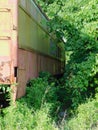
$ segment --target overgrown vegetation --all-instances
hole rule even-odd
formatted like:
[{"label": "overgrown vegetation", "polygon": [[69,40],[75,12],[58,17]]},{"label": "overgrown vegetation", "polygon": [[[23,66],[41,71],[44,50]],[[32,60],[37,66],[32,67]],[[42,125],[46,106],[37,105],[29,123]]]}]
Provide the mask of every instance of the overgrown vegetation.
[{"label": "overgrown vegetation", "polygon": [[98,94],[97,94],[95,99],[91,100],[90,99],[87,103],[79,105],[78,109],[76,111],[76,116],[72,118],[67,122],[65,126],[65,130],[69,129],[70,130],[75,130],[76,128],[80,130],[97,130],[98,128]]},{"label": "overgrown vegetation", "polygon": [[80,130],[97,130],[98,128],[98,96],[96,93],[96,97],[97,98],[88,100],[85,104],[81,104],[75,112],[71,117],[66,112],[67,116],[64,115],[64,111],[63,104],[62,100],[60,100],[60,96],[61,98],[65,95],[62,95],[62,93],[57,94],[60,90],[61,89],[57,80],[54,81],[54,78],[50,75],[45,73],[41,73],[41,75],[36,79],[30,80],[30,81],[27,86],[27,88],[26,95],[20,99],[19,98],[16,102],[16,105],[11,104],[10,106],[1,110],[0,121],[0,130],[6,130],[4,129],[10,130],[14,129],[15,130],[41,130],[75,130],[76,128]]},{"label": "overgrown vegetation", "polygon": [[[93,111],[95,115],[98,114],[98,111],[94,112],[93,109],[95,110],[96,108],[94,104],[95,100],[96,99],[91,99],[93,100],[87,103],[88,98],[90,99],[91,97],[94,98],[95,96],[98,92],[98,1],[96,0],[54,0],[56,1],[48,0],[38,0],[39,3],[43,9],[47,14],[49,16],[50,20],[48,24],[51,29],[50,28],[50,33],[54,33],[54,34],[65,42],[66,61],[66,65],[64,77],[63,76],[61,86],[63,87],[63,91],[65,91],[64,103],[67,104],[69,101],[69,106],[70,106],[72,110],[76,111],[78,107],[82,109],[82,110],[86,112],[85,115],[79,108],[79,112],[77,116],[69,120],[69,123],[70,127],[68,127],[69,130],[71,129],[73,130],[77,128],[80,130],[92,129],[96,129],[90,127],[91,123],[86,124],[86,119],[89,120],[89,119],[85,117],[91,117],[93,123],[94,123],[94,117],[90,115],[91,114],[87,112],[90,111],[92,114],[92,110]],[[85,102],[86,104],[82,105],[79,105]],[[88,107],[91,107],[91,110],[89,110],[88,109]],[[95,119],[98,120],[98,117]],[[95,101],[98,102],[98,100]],[[92,104],[91,106],[89,105]]]},{"label": "overgrown vegetation", "polygon": [[[48,24],[50,28],[50,34],[56,34],[61,42],[61,38],[65,43],[64,47],[66,54],[66,66],[64,75],[59,82],[52,77],[48,74],[42,73],[40,74],[39,78],[30,81],[30,83],[28,84],[26,96],[16,102],[16,106],[11,106],[8,108],[4,109],[0,117],[1,123],[0,121],[1,130],[16,130],[20,129],[27,130],[53,130],[57,129],[64,130],[97,130],[98,128],[98,69],[98,0],[37,0],[50,18],[50,20]],[[67,117],[63,120],[64,115],[64,111],[68,108]],[[60,112],[63,112],[63,117],[59,118]]]},{"label": "overgrown vegetation", "polygon": [[[41,73],[39,78],[31,80],[30,81],[27,86],[27,88],[26,95],[22,98],[17,101],[15,106],[13,106],[13,103],[10,107],[3,109],[2,109],[0,117],[0,125],[1,129],[0,130],[20,130],[56,130],[58,129],[53,119],[57,116],[54,115],[57,115],[58,111],[56,111],[60,105],[60,103],[57,99],[57,94],[56,96],[57,91],[57,87],[55,87],[55,82],[53,82],[53,78],[49,74],[43,73],[45,74]],[[47,76],[44,76],[45,75]]]},{"label": "overgrown vegetation", "polygon": [[49,0],[50,1],[40,0],[39,3],[45,11],[50,18],[49,25],[50,29],[50,33],[55,33],[58,38],[63,40],[65,42],[66,62],[65,74],[63,78],[63,85],[68,96],[70,104],[73,108],[77,108],[78,104],[83,102],[88,98],[95,95],[98,85],[98,78],[97,80],[98,74],[98,14],[98,1],[96,0],[57,0],[53,1]]}]

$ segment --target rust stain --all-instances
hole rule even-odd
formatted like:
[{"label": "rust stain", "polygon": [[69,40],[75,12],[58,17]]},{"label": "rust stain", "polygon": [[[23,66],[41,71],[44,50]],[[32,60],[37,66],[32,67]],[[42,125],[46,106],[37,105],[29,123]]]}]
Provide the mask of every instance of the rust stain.
[{"label": "rust stain", "polygon": [[11,71],[11,61],[3,61],[5,62],[1,62],[0,65],[0,83],[7,84],[11,84],[12,80]]}]

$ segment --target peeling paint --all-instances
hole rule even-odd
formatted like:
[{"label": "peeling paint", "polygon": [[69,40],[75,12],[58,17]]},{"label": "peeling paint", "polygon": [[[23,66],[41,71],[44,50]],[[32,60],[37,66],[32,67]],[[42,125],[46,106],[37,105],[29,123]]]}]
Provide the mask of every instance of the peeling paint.
[{"label": "peeling paint", "polygon": [[11,77],[12,77],[11,74],[11,61],[3,61],[5,62],[0,62],[0,83],[5,83],[10,84],[12,80]]}]

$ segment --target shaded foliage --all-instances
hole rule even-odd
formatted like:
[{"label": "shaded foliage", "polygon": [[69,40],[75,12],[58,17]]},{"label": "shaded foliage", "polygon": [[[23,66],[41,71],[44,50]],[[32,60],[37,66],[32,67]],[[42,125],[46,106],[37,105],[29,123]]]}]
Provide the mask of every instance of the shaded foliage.
[{"label": "shaded foliage", "polygon": [[65,0],[55,0],[55,1],[47,5],[43,2],[41,1],[39,2],[49,17],[50,19],[49,24],[48,22],[50,29],[50,33],[54,33],[60,40],[64,38],[65,38],[66,63],[65,74],[62,80],[64,89],[65,87],[65,100],[71,102],[71,106],[75,107],[74,108],[78,106],[78,104],[83,102],[89,97],[95,93],[98,86],[98,81],[97,77],[98,73],[98,26],[98,1],[96,0],[69,0],[71,1]]}]

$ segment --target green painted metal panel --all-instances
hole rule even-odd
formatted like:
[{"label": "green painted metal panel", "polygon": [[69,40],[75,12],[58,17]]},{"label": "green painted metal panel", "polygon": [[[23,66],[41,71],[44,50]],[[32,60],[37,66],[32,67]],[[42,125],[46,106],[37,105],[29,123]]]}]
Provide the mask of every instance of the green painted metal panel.
[{"label": "green painted metal panel", "polygon": [[[44,54],[46,54],[55,58],[62,59],[64,59],[61,53],[64,51],[60,48],[62,47],[57,46],[57,39],[53,38],[56,36],[50,36],[47,29],[47,20],[46,16],[42,13],[38,6],[36,5],[34,1],[30,0],[20,0],[19,3],[18,11],[19,17],[18,15],[19,23],[19,31],[18,29],[19,37],[19,48],[26,49],[34,50],[40,52]],[[62,51],[59,51],[60,50]]]},{"label": "green painted metal panel", "polygon": [[37,51],[41,52],[45,54],[49,54],[49,35],[36,23],[35,22],[31,17],[20,8],[19,9],[19,31],[18,29],[19,33],[19,48],[27,49],[31,49],[31,50],[33,49]]}]

